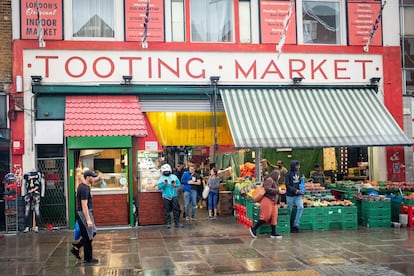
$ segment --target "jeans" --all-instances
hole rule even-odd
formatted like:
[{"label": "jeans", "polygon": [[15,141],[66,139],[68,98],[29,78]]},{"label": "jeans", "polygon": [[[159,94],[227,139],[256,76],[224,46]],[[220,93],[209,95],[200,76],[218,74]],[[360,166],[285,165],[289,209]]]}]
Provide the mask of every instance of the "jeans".
[{"label": "jeans", "polygon": [[217,209],[218,193],[214,192],[209,192],[208,197],[208,210],[210,210]]},{"label": "jeans", "polygon": [[303,211],[303,205],[302,196],[286,196],[286,199],[290,214],[290,215],[292,214],[293,204],[296,204],[297,208],[296,216],[294,221],[293,226],[295,226],[299,227],[300,221]]},{"label": "jeans", "polygon": [[195,218],[195,213],[197,197],[197,190],[191,189],[191,191],[189,192],[184,192],[185,208],[186,217],[190,217],[190,212],[189,207],[190,209],[190,202],[191,204],[191,215],[192,213],[191,218]]}]

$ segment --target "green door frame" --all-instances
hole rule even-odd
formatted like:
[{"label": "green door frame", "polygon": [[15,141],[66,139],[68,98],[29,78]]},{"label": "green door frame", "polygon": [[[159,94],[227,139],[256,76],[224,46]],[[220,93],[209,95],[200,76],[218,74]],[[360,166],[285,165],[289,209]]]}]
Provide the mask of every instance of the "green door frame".
[{"label": "green door frame", "polygon": [[75,150],[86,149],[127,149],[128,155],[128,161],[130,165],[127,172],[128,178],[128,183],[129,217],[130,225],[134,227],[133,198],[133,169],[130,167],[133,166],[132,149],[132,136],[94,136],[92,137],[67,137],[68,162],[69,188],[68,198],[69,212],[69,227],[73,230],[75,223],[75,180],[74,176],[75,170],[75,163],[74,156]]}]

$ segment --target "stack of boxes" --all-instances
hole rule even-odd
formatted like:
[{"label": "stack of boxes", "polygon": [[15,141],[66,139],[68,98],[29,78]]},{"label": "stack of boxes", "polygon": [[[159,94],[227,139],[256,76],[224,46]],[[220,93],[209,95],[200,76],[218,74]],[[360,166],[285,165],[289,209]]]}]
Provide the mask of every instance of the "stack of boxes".
[{"label": "stack of boxes", "polygon": [[385,228],[391,226],[391,200],[381,201],[374,201],[360,200],[357,202],[359,217],[359,224],[365,226],[369,228]]}]

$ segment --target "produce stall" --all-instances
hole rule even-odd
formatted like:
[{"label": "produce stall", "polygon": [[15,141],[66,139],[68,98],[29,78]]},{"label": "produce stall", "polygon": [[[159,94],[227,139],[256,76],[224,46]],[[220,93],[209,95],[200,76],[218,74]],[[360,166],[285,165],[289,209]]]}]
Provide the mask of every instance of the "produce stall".
[{"label": "produce stall", "polygon": [[[357,229],[358,225],[357,208],[351,200],[337,200],[331,195],[329,190],[325,190],[325,188],[315,184],[307,183],[307,193],[304,197],[304,210],[302,215],[300,224],[302,230],[309,230],[313,231],[347,229]],[[255,203],[251,196],[257,184],[248,181],[245,181],[235,184],[234,191],[234,213],[238,223],[250,228],[258,221],[260,210],[260,203]],[[280,234],[290,234],[291,217],[286,204],[282,202],[279,206],[278,211],[278,221],[276,231]],[[258,233],[270,233],[270,226],[262,226],[258,229]],[[296,209],[294,208],[292,214],[292,219],[295,215]]]}]

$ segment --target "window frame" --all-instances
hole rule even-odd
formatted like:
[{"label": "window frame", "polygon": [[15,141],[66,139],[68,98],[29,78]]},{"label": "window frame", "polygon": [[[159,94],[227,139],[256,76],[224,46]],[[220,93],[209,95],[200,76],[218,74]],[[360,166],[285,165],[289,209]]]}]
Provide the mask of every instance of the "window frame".
[{"label": "window frame", "polygon": [[64,40],[70,40],[81,41],[79,40],[88,41],[123,41],[125,36],[124,33],[124,19],[125,15],[124,10],[124,5],[125,7],[124,1],[113,0],[114,4],[114,28],[113,26],[114,33],[114,37],[73,37],[73,30],[73,0],[68,1],[63,1],[64,11],[70,11],[67,13],[63,13],[65,14],[64,19]]},{"label": "window frame", "polygon": [[[304,0],[300,1],[296,1],[296,21],[297,27],[296,25],[297,37],[297,45],[325,45],[329,46],[330,45],[335,46],[342,45],[347,45],[347,33],[348,31],[346,23],[347,12],[346,7],[346,1],[342,0]],[[339,3],[339,10],[340,8],[339,17],[339,32],[340,30],[339,42],[334,44],[314,43],[304,43],[303,26],[303,2],[326,2],[328,3],[335,2]]]}]

